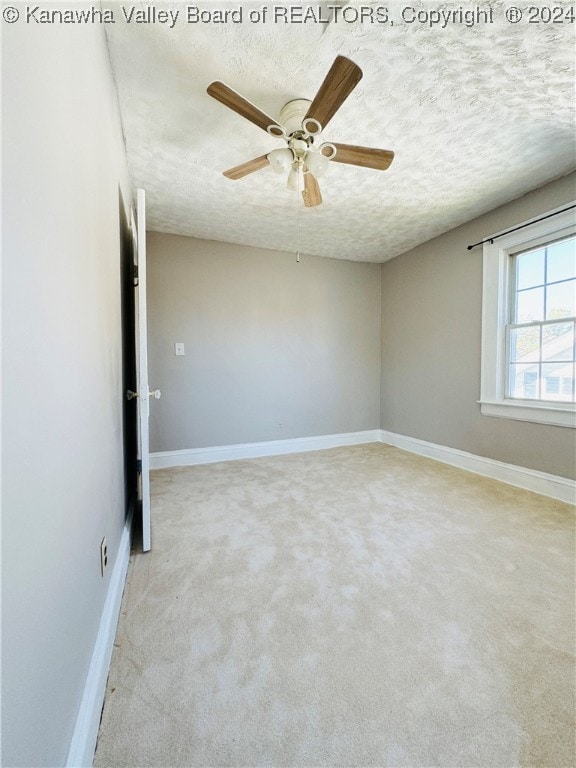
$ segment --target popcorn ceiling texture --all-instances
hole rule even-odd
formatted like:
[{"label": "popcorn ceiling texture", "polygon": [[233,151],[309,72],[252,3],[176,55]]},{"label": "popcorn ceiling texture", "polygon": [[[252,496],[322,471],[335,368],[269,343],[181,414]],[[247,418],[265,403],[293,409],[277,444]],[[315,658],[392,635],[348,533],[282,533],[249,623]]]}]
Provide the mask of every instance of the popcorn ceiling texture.
[{"label": "popcorn ceiling texture", "polygon": [[[115,3],[117,23],[106,27],[118,91],[133,184],[146,190],[149,230],[295,252],[298,229],[301,253],[354,260],[382,262],[570,171],[575,167],[574,25],[506,23],[503,2],[492,2],[495,23],[470,27],[453,23],[442,29],[400,22],[400,10],[407,4],[388,3],[395,25],[328,24],[253,24],[246,20],[247,3],[242,24],[185,24],[185,5],[171,2],[161,7],[180,9],[180,21],[171,29],[159,24],[125,24]],[[223,171],[284,144],[209,97],[205,89],[212,80],[222,80],[274,118],[289,99],[313,97],[337,54],[347,55],[361,67],[364,77],[325,130],[323,139],[395,150],[396,158],[388,171],[382,172],[334,163],[320,182],[324,204],[309,210],[285,186],[285,180],[267,168],[234,182],[222,176]],[[228,8],[242,5],[210,3],[202,7]]]}]

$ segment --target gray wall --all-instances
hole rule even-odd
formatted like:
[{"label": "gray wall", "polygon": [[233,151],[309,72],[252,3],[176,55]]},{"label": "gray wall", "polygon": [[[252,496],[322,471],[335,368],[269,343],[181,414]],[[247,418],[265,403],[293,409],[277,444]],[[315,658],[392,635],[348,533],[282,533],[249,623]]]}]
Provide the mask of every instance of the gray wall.
[{"label": "gray wall", "polygon": [[[379,428],[380,330],[380,265],[304,256],[299,264],[292,254],[149,232],[148,243],[149,358],[151,387],[162,389],[162,399],[151,404],[151,451],[162,451],[329,434]],[[187,356],[175,357],[174,342],[185,342]]]},{"label": "gray wall", "polygon": [[[121,346],[118,186],[129,188],[116,100],[102,27],[95,25],[28,25],[21,22],[3,28],[3,359],[2,702],[2,764],[6,766],[59,766],[65,763],[124,521],[122,437]],[[108,540],[110,562],[106,578],[101,578],[99,546],[104,535]]]},{"label": "gray wall", "polygon": [[575,437],[572,429],[481,416],[479,408],[480,378],[482,280],[482,246],[467,252],[467,245],[573,200],[576,196],[575,175],[571,174],[420,246],[382,265],[382,425],[383,429],[466,451],[505,462],[568,477],[575,477]]}]

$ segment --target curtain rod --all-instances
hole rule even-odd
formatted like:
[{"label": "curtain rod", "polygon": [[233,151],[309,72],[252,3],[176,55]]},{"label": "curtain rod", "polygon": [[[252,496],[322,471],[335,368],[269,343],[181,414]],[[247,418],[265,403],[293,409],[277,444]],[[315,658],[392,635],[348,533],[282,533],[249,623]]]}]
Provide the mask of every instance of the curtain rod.
[{"label": "curtain rod", "polygon": [[484,239],[476,243],[467,246],[467,250],[471,250],[479,245],[483,245],[485,243],[493,244],[494,240],[523,228],[560,214],[572,209],[576,208],[576,203],[565,208],[546,215],[539,218],[513,228],[492,237]]}]

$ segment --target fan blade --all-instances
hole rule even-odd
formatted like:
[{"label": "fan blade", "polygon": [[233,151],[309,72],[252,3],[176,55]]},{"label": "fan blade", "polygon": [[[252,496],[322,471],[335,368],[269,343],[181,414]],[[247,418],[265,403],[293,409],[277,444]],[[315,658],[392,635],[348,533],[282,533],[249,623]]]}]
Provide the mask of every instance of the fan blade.
[{"label": "fan blade", "polygon": [[219,81],[215,81],[208,86],[207,93],[220,102],[256,125],[266,131],[269,125],[277,125],[277,121],[263,112],[232,89]]},{"label": "fan blade", "polygon": [[324,129],[330,120],[355,87],[362,77],[362,70],[350,60],[343,56],[338,55],[334,62],[308,110],[306,117],[316,119]]},{"label": "fan blade", "polygon": [[337,151],[332,161],[380,170],[386,170],[390,165],[394,157],[394,152],[387,150],[351,145],[334,143]]},{"label": "fan blade", "polygon": [[304,174],[304,178],[305,188],[302,192],[304,203],[306,207],[312,207],[322,204],[322,198],[317,179],[309,172]]},{"label": "fan blade", "polygon": [[269,164],[268,157],[267,155],[262,155],[235,167],[225,171],[223,175],[230,179],[236,180],[263,168]]}]

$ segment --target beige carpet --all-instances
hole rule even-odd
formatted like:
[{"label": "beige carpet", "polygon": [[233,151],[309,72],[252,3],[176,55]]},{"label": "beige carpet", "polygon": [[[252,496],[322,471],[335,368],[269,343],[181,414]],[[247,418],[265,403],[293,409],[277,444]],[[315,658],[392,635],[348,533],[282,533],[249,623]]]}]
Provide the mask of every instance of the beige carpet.
[{"label": "beige carpet", "polygon": [[514,766],[568,767],[574,765],[575,664],[574,517],[570,506],[379,444],[159,471],[153,474],[153,552],[132,556],[95,760],[95,766],[235,766],[368,766],[508,768]]}]

